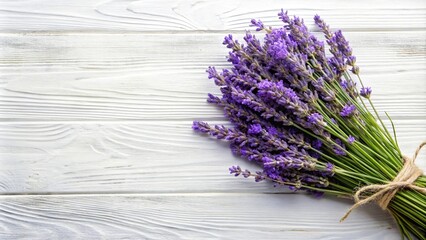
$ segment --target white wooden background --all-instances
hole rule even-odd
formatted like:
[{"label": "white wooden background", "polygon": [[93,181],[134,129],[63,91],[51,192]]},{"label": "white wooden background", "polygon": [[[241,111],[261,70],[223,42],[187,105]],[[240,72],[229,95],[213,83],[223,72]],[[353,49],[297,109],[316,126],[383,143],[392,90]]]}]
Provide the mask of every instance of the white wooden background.
[{"label": "white wooden background", "polygon": [[[279,25],[276,14],[280,8],[288,9],[290,13],[304,17],[309,26],[313,27],[312,16],[318,12],[332,27],[344,30],[353,47],[367,85],[373,87],[374,101],[382,114],[386,110],[394,119],[403,151],[410,156],[421,140],[425,140],[426,124],[426,2],[422,0],[341,1],[337,0],[308,1],[238,0],[161,0],[0,0],[0,239],[399,239],[398,231],[389,216],[374,206],[358,208],[345,223],[337,222],[350,205],[350,201],[330,198],[316,199],[304,194],[290,194],[266,184],[229,176],[227,167],[236,164],[255,168],[232,156],[226,145],[193,133],[190,123],[195,119],[218,123],[226,122],[221,111],[205,103],[206,92],[218,92],[213,83],[206,78],[205,68],[210,65],[224,67],[226,50],[221,44],[222,38],[228,32],[241,36],[251,18],[261,18],[268,25]],[[425,153],[416,162],[426,171]]]}]

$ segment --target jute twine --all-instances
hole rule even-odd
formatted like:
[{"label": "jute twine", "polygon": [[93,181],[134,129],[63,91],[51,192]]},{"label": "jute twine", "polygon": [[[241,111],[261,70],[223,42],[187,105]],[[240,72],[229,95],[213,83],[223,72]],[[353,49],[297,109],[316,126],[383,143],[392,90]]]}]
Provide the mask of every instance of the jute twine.
[{"label": "jute twine", "polygon": [[[394,179],[393,181],[386,184],[374,184],[365,186],[357,190],[353,197],[355,202],[355,203],[346,213],[341,219],[340,222],[344,221],[350,214],[353,210],[367,203],[374,201],[384,210],[386,210],[390,202],[397,192],[403,189],[408,189],[415,190],[424,194],[426,194],[426,188],[419,187],[413,184],[415,180],[423,174],[423,171],[416,166],[414,162],[418,155],[421,149],[426,145],[426,140],[419,145],[412,158],[403,156],[404,166]],[[375,193],[371,195],[366,197],[361,195],[367,193]],[[363,198],[362,200],[359,198]]]}]

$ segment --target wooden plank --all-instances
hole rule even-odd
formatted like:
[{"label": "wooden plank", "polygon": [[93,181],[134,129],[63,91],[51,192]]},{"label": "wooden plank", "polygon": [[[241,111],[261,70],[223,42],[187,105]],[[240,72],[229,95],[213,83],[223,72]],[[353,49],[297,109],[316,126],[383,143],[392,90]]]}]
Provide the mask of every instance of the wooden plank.
[{"label": "wooden plank", "polygon": [[[217,141],[192,131],[190,121],[145,121],[140,123],[109,123],[39,124],[23,124],[9,123],[0,125],[0,193],[5,194],[42,193],[92,193],[119,192],[158,193],[225,192],[284,192],[284,188],[275,189],[269,182],[255,183],[253,179],[236,178],[228,174],[228,166],[238,165],[255,171],[258,167],[233,156],[226,143]],[[395,123],[402,152],[410,157],[426,134],[426,124],[424,120],[397,120]],[[426,155],[423,151],[417,160],[417,165],[426,170]],[[213,121],[219,124],[225,122]]]},{"label": "wooden plank", "polygon": [[[191,120],[195,118],[217,119],[222,117],[222,113],[205,102],[206,92],[219,92],[212,82],[207,79],[205,70],[210,64],[220,68],[228,66],[225,60],[227,49],[221,45],[223,34],[80,34],[0,34],[0,43],[3,47],[0,53],[1,84],[0,89],[0,121],[40,121],[97,120],[101,121],[120,120],[139,120],[176,119]],[[426,49],[424,32],[368,32],[363,33],[348,33],[347,37],[352,43],[366,85],[373,87],[373,99],[381,113],[387,112],[396,119],[404,119],[413,117],[425,118],[426,114]]]},{"label": "wooden plank", "polygon": [[[399,234],[390,217],[376,208],[368,206],[358,210],[344,224],[338,224],[338,220],[350,205],[350,201],[327,198],[318,200],[302,194],[259,194],[264,193],[283,193],[284,189],[275,189],[267,183],[254,183],[242,178],[236,179],[227,173],[227,166],[237,164],[253,169],[251,165],[233,156],[226,145],[193,133],[190,127],[193,118],[223,123],[224,119],[220,111],[204,103],[205,93],[218,91],[203,73],[207,65],[227,66],[223,60],[226,50],[220,44],[222,35],[229,31],[238,33],[247,28],[250,18],[262,18],[266,24],[279,25],[275,14],[282,6],[307,19],[309,27],[314,30],[311,18],[314,13],[322,15],[333,27],[356,33],[347,34],[355,49],[366,83],[374,88],[374,99],[380,111],[387,111],[395,118],[402,150],[409,155],[426,134],[426,73],[425,16],[426,2],[419,0],[404,2],[393,0],[342,2],[337,0],[317,1],[286,1],[285,6],[279,1],[267,0],[261,3],[253,0],[215,1],[184,1],[60,0],[44,1],[40,0],[12,1],[0,0],[0,96],[0,239],[164,239],[267,239],[280,237],[294,239],[398,239]],[[426,171],[426,155],[422,154],[416,162]]]},{"label": "wooden plank", "polygon": [[[292,0],[284,1],[264,0],[261,5],[257,0],[233,0],[203,1],[185,0],[176,2],[172,0],[158,1],[150,0],[140,1],[132,0],[128,1],[114,0],[107,1],[97,0],[53,0],[49,1],[37,0],[15,1],[1,0],[0,5],[0,30],[6,31],[124,31],[201,30],[243,30],[247,28],[251,18],[262,18],[266,24],[275,25],[280,25],[276,15],[281,8],[289,10],[291,14],[295,14],[310,20],[317,13],[324,17],[333,27],[351,31],[366,30],[370,31],[404,29],[404,30],[425,29],[426,17],[424,13],[426,5],[422,0],[403,1],[395,0],[383,0],[377,1],[361,0],[354,2],[344,2],[337,0],[316,1],[312,0],[304,1]],[[308,24],[312,26],[312,20]]]},{"label": "wooden plank", "polygon": [[368,206],[358,209],[343,223],[338,222],[343,213],[351,206],[348,200],[327,198],[317,199],[300,194],[219,194],[155,195],[83,195],[61,196],[22,196],[0,197],[0,239],[12,239],[173,239],[273,239],[278,237],[288,239],[353,239],[354,235],[358,239],[381,239],[396,240],[401,238],[390,216],[380,209]]}]

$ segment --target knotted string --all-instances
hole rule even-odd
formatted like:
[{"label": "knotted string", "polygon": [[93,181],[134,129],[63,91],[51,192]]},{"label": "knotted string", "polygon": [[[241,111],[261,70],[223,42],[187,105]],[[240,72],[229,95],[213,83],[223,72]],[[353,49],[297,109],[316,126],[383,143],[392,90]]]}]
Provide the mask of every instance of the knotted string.
[{"label": "knotted string", "polygon": [[[404,188],[418,191],[426,195],[426,188],[424,188],[414,185],[415,180],[423,174],[423,171],[416,166],[414,162],[418,155],[421,149],[426,145],[426,141],[422,142],[415,152],[413,158],[403,156],[404,164],[401,170],[394,179],[393,181],[386,184],[374,184],[365,186],[359,189],[353,196],[355,203],[346,213],[341,219],[340,222],[344,221],[348,217],[352,211],[360,206],[370,202],[375,201],[385,211],[390,202],[395,195],[398,191]],[[375,193],[361,200],[360,197],[362,194],[367,192],[375,192]]]}]

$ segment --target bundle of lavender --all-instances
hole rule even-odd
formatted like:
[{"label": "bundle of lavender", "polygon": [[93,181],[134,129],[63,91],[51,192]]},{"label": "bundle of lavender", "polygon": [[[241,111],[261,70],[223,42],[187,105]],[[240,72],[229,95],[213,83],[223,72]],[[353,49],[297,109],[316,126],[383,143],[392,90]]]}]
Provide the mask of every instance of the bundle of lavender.
[{"label": "bundle of lavender", "polygon": [[[208,95],[208,102],[223,108],[226,116],[233,124],[233,129],[218,125],[212,126],[204,122],[194,121],[192,129],[230,142],[230,146],[233,153],[259,164],[263,170],[254,172],[243,170],[238,166],[233,166],[228,170],[236,176],[254,177],[256,181],[270,180],[274,185],[284,185],[295,191],[305,190],[317,196],[324,194],[354,198],[355,204],[342,219],[342,222],[355,207],[373,201],[392,214],[404,236],[410,239],[414,236],[425,240],[426,224],[426,176],[413,164],[421,145],[413,158],[402,156],[393,128],[393,136],[386,128],[370,99],[372,89],[364,86],[359,75],[359,68],[350,46],[341,31],[332,32],[329,27],[319,16],[314,16],[315,23],[324,33],[330,54],[326,53],[326,45],[307,30],[303,20],[297,17],[291,17],[285,12],[281,11],[277,16],[285,23],[282,28],[267,27],[259,20],[250,21],[256,30],[265,32],[264,41],[260,40],[249,32],[244,36],[245,44],[241,44],[230,35],[226,36],[223,44],[230,49],[228,60],[232,65],[232,69],[223,69],[220,73],[213,67],[208,68],[208,78],[213,80],[220,88],[222,96]],[[355,78],[362,86],[357,90]],[[368,111],[367,105],[370,105],[373,112]]]}]

